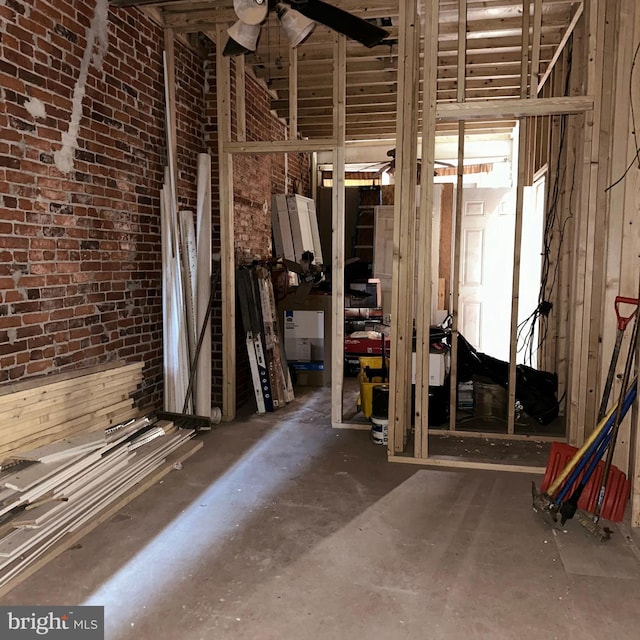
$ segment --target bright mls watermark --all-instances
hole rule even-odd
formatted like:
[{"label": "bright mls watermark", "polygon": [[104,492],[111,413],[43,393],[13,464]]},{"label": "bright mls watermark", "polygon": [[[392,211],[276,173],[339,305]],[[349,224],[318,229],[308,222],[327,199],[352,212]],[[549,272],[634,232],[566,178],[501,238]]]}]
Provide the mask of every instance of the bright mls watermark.
[{"label": "bright mls watermark", "polygon": [[39,606],[0,606],[0,640],[30,640],[42,638],[49,640],[104,640],[104,607],[96,606],[55,607]]}]

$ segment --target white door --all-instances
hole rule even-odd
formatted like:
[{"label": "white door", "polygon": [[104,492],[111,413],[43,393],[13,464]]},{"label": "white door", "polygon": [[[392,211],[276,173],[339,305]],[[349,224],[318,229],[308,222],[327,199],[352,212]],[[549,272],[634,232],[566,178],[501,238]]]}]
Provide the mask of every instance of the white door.
[{"label": "white door", "polygon": [[536,180],[533,186],[524,188],[522,241],[520,271],[520,285],[518,315],[518,323],[522,328],[518,344],[517,363],[537,368],[538,360],[538,342],[539,338],[538,321],[534,313],[538,306],[541,280],[546,183],[545,176],[543,175]]},{"label": "white door", "polygon": [[499,359],[508,361],[509,355],[515,213],[515,192],[510,188],[465,188],[463,194],[461,230],[460,279],[459,294],[459,331],[477,350]]},{"label": "white door", "polygon": [[[375,226],[373,272],[374,278],[380,278],[383,309],[384,314],[391,314],[391,290],[393,263],[394,207],[389,204],[375,207]],[[433,199],[431,248],[427,250],[430,254],[432,286],[432,313],[431,322],[435,321],[435,315],[437,308],[439,249],[440,235],[440,220],[442,185],[435,184],[434,188]],[[415,254],[416,264],[419,251],[419,228],[416,228],[415,235],[416,243]],[[417,294],[417,274],[415,278],[414,313],[415,318]]]}]

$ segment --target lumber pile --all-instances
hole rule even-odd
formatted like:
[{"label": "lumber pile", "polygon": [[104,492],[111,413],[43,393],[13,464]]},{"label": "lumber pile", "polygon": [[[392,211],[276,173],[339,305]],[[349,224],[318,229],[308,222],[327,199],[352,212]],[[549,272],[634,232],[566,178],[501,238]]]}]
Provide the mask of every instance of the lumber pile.
[{"label": "lumber pile", "polygon": [[153,415],[138,416],[131,397],[141,379],[142,363],[128,364],[117,363],[78,371],[35,379],[0,387],[0,442],[2,449],[0,476],[0,594],[5,592],[106,519],[203,445],[191,441],[196,431],[178,429],[169,421],[158,421]]},{"label": "lumber pile", "polygon": [[131,395],[142,380],[143,363],[125,364],[117,362],[65,373],[34,378],[6,385],[0,386],[0,460],[15,452],[45,445],[56,440],[82,432],[100,430],[135,417],[137,412]]}]

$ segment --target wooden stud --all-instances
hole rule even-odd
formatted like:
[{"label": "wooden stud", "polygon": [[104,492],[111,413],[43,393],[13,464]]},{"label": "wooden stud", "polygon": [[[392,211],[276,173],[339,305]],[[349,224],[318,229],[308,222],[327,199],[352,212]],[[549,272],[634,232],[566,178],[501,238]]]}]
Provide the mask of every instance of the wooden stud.
[{"label": "wooden stud", "polygon": [[[513,435],[515,426],[517,348],[521,249],[524,191],[527,161],[529,157],[527,146],[527,127],[528,121],[522,117],[519,121],[516,196],[515,215],[513,267],[512,278],[512,297],[510,321],[510,339],[509,374],[507,408],[507,432]],[[524,0],[523,5],[522,32],[522,50],[521,83],[520,92],[521,98],[525,99],[529,90],[529,55],[530,33],[530,0]]]},{"label": "wooden stud", "polygon": [[516,189],[516,199],[513,266],[510,332],[509,381],[508,385],[507,428],[509,434],[514,434],[515,419],[517,339],[518,331],[519,293],[520,283],[520,267],[523,213],[525,172],[526,162],[527,120],[523,118],[519,124],[518,147],[518,181]]},{"label": "wooden stud", "polygon": [[242,142],[246,141],[246,100],[245,57],[241,55],[235,58],[234,62],[235,66],[235,85],[236,107],[237,135],[237,141]]},{"label": "wooden stud", "polygon": [[431,13],[425,16],[424,51],[422,67],[425,97],[423,108],[421,183],[418,226],[419,230],[419,247],[417,267],[417,287],[416,340],[415,419],[414,454],[417,458],[428,458],[429,370],[432,283],[437,274],[432,273],[431,264],[432,231],[432,213],[434,205],[435,133],[436,91],[437,66],[431,62],[437,59],[437,45],[439,10],[437,3],[431,3]]},{"label": "wooden stud", "polygon": [[346,43],[344,35],[335,33],[334,38],[334,61],[333,112],[334,116],[333,131],[336,141],[333,151],[332,223],[332,343],[331,366],[331,393],[332,403],[331,416],[332,424],[342,423],[343,419],[344,330],[344,282],[345,230],[345,190],[344,185],[346,118]]},{"label": "wooden stud", "polygon": [[457,95],[457,103],[463,103],[465,99],[466,73],[466,49],[467,15],[467,0],[458,0],[458,36],[457,59],[457,83],[456,87]]},{"label": "wooden stud", "polygon": [[458,147],[457,170],[456,199],[454,229],[452,285],[451,308],[452,323],[451,328],[451,363],[450,374],[449,427],[454,432],[456,428],[457,412],[458,356],[459,312],[460,267],[462,236],[461,231],[463,203],[463,170],[465,137],[465,121],[460,121],[458,127]]},{"label": "wooden stud", "polygon": [[[591,289],[591,307],[587,348],[589,365],[586,380],[588,391],[585,411],[587,416],[593,416],[592,426],[596,424],[599,406],[609,361],[610,351],[603,351],[603,327],[613,325],[614,313],[613,302],[605,308],[606,291],[606,250],[609,232],[617,235],[617,230],[612,229],[610,217],[613,212],[608,207],[608,194],[605,190],[610,180],[611,141],[613,104],[610,99],[600,99],[600,113],[595,125],[598,129],[598,171],[590,177],[595,181],[591,196],[597,200],[594,204],[590,202],[589,223],[596,231],[593,235],[593,257],[590,281]],[[616,56],[604,54],[605,38],[615,40],[616,20],[605,20],[606,2],[601,2],[598,8],[597,21],[596,50],[600,52],[598,65],[600,78],[598,92],[603,96],[612,96],[614,92],[614,65]],[[628,420],[625,420],[618,433],[615,464],[624,470],[628,469]],[[624,295],[635,297],[637,291],[635,287]],[[632,262],[637,253],[635,249],[635,256],[628,255]]]},{"label": "wooden stud", "polygon": [[[555,332],[555,340],[554,351],[557,365],[551,370],[557,372],[559,381],[558,398],[564,398],[564,403],[560,409],[566,418],[568,413],[569,363],[570,340],[569,323],[572,308],[571,299],[571,257],[573,228],[569,230],[564,241],[562,232],[567,219],[573,212],[570,196],[572,191],[569,187],[573,182],[576,172],[575,150],[573,142],[575,135],[577,118],[567,117],[563,119],[555,119],[555,136],[557,152],[552,158],[557,167],[553,174],[559,179],[557,204],[559,212],[564,212],[563,218],[559,220],[557,232],[554,231],[552,246],[557,261],[554,268],[557,272],[557,282],[554,292],[548,299],[554,304],[556,321],[552,328]],[[556,67],[554,82],[557,92],[565,92],[566,79],[569,72],[569,52],[565,50],[561,62]],[[570,434],[568,423],[565,428],[565,433]]]},{"label": "wooden stud", "polygon": [[288,98],[289,102],[289,140],[297,140],[298,120],[298,59],[297,48],[293,47],[289,47],[289,94]]},{"label": "wooden stud", "polygon": [[222,310],[223,398],[222,415],[224,420],[231,420],[235,417],[236,405],[236,391],[235,378],[236,374],[235,297],[234,216],[233,205],[234,201],[233,186],[233,160],[227,146],[231,141],[231,112],[230,67],[229,58],[222,55],[225,30],[222,25],[218,25],[216,32],[216,87],[218,134],[220,213],[221,272]]},{"label": "wooden stud", "polygon": [[[452,320],[451,331],[451,357],[450,380],[449,416],[449,429],[455,432],[457,417],[458,354],[460,269],[461,247],[461,231],[463,200],[463,189],[465,133],[465,120],[460,120],[458,124],[458,146],[457,169],[456,198],[454,229],[453,260],[451,311]],[[457,107],[463,108],[465,98],[466,40],[467,0],[459,0],[458,7],[458,62]]]},{"label": "wooden stud", "polygon": [[555,51],[553,56],[537,86],[537,93],[540,93],[543,87],[550,76],[557,62],[565,49],[566,45],[574,30],[584,10],[584,2],[581,0],[577,6],[571,21],[564,33]]},{"label": "wooden stud", "polygon": [[529,92],[528,94],[530,98],[534,98],[538,93],[540,57],[541,35],[542,17],[542,0],[534,0],[533,30],[532,36],[531,66]]},{"label": "wooden stud", "polygon": [[417,30],[418,17],[416,0],[400,3],[400,21],[398,84],[398,100],[396,130],[396,181],[394,203],[394,223],[391,321],[391,342],[393,346],[390,358],[389,438],[388,451],[390,455],[404,450],[411,424],[411,394],[412,364],[411,360],[414,308],[414,269],[416,206],[417,126],[418,115]]},{"label": "wooden stud", "polygon": [[592,304],[592,289],[589,283],[594,264],[594,225],[589,223],[592,215],[594,220],[597,200],[597,174],[599,167],[599,123],[601,111],[602,66],[603,62],[602,53],[598,48],[598,30],[604,29],[604,24],[598,24],[598,16],[602,3],[598,0],[592,0],[585,15],[584,50],[586,63],[584,81],[585,93],[595,96],[594,110],[585,114],[578,160],[579,185],[576,226],[577,231],[574,246],[573,281],[573,321],[570,328],[572,335],[572,345],[570,365],[571,381],[569,392],[571,400],[569,417],[570,427],[577,442],[583,442],[586,428],[595,423],[595,415],[587,415],[587,407],[589,360],[588,338]]},{"label": "wooden stud", "polygon": [[[640,104],[640,90],[637,82],[630,82],[633,56],[640,37],[640,7],[632,0],[622,0],[617,18],[615,42],[617,46],[614,92],[611,98],[613,109],[610,157],[611,163],[608,179],[611,184],[622,176],[636,153],[634,136],[628,133],[634,129],[629,104]],[[603,304],[606,310],[611,309],[616,295],[628,296],[637,289],[639,233],[637,222],[639,208],[637,195],[640,191],[639,173],[636,164],[623,181],[608,191],[609,219],[605,300]],[[615,465],[629,470],[628,476],[632,482],[630,506],[632,527],[640,527],[640,412],[635,404],[630,422],[625,423],[621,432],[622,452],[616,446]],[[610,321],[603,326],[603,353],[610,353],[614,343],[615,325]],[[615,380],[612,397],[620,392],[620,382]],[[622,354],[628,347],[628,337],[623,341]],[[637,77],[637,58],[633,78]]]}]

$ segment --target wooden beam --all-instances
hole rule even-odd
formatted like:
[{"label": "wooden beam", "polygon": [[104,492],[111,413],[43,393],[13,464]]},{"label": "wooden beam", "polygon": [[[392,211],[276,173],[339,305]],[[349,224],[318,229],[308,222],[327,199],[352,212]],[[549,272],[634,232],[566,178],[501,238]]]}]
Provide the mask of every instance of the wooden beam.
[{"label": "wooden beam", "polygon": [[[507,432],[513,435],[515,426],[516,380],[519,300],[521,252],[524,194],[525,171],[527,160],[527,119],[522,118],[519,122],[516,195],[514,241],[511,312],[510,319],[509,375],[507,409]],[[526,91],[526,86],[522,88]]]},{"label": "wooden beam", "polygon": [[425,99],[423,105],[423,121],[421,133],[422,155],[421,183],[418,221],[419,237],[419,248],[417,266],[417,287],[416,340],[415,421],[414,456],[421,459],[428,458],[429,394],[429,368],[432,283],[437,274],[431,272],[432,222],[432,213],[434,205],[435,143],[436,85],[437,67],[432,62],[436,57],[439,9],[437,3],[432,2],[424,21],[424,52],[422,68],[424,83]]},{"label": "wooden beam", "polygon": [[453,252],[453,268],[451,290],[451,314],[452,318],[451,337],[450,395],[449,402],[449,429],[453,431],[456,429],[457,413],[458,354],[459,316],[460,267],[462,238],[461,228],[462,224],[463,196],[463,174],[465,135],[465,123],[462,119],[458,124],[458,145],[457,168],[456,197]]},{"label": "wooden beam", "polygon": [[411,360],[414,308],[414,271],[416,204],[417,127],[418,106],[417,37],[417,0],[409,0],[400,4],[400,34],[398,47],[400,64],[398,71],[398,101],[396,133],[396,182],[394,200],[394,214],[391,329],[389,424],[388,454],[393,455],[404,450],[411,424],[411,394],[412,364]]},{"label": "wooden beam", "polygon": [[[527,146],[527,119],[520,117],[519,122],[516,195],[514,237],[514,247],[512,263],[512,292],[510,322],[510,333],[508,373],[507,426],[507,434],[513,434],[515,429],[516,379],[520,277],[521,246],[523,217],[524,191],[527,164],[530,159]],[[522,33],[522,56],[520,98],[525,100],[529,92],[529,56],[530,34],[530,12],[531,0],[523,0]]]},{"label": "wooden beam", "polygon": [[343,423],[344,333],[344,300],[345,234],[345,197],[344,174],[345,169],[346,101],[346,45],[345,36],[335,33],[334,38],[334,50],[333,65],[334,73],[333,106],[334,121],[333,132],[336,142],[333,149],[332,225],[332,342],[331,365],[331,416],[332,424]]},{"label": "wooden beam", "polygon": [[457,102],[460,103],[464,102],[465,98],[466,65],[467,14],[467,0],[459,0],[458,5],[458,36],[457,59]]},{"label": "wooden beam", "polygon": [[227,142],[222,144],[222,152],[229,154],[257,154],[288,153],[322,151],[329,151],[335,149],[338,143],[337,139],[333,138],[325,139],[299,140],[283,140],[248,142]]},{"label": "wooden beam", "polygon": [[534,9],[533,22],[532,41],[531,64],[529,97],[535,97],[538,93],[540,59],[541,51],[541,35],[542,13],[542,0],[534,0]]},{"label": "wooden beam", "polygon": [[233,205],[234,201],[233,188],[233,163],[231,154],[226,147],[231,141],[231,108],[230,67],[229,58],[222,55],[225,32],[222,25],[218,25],[215,36],[216,50],[216,88],[218,135],[219,173],[221,269],[222,311],[222,355],[223,399],[222,414],[224,420],[231,420],[235,417],[236,407],[236,370],[235,301],[234,216]]},{"label": "wooden beam", "polygon": [[[456,429],[457,413],[457,378],[459,312],[460,266],[462,209],[463,205],[463,186],[464,142],[465,123],[462,117],[458,123],[458,142],[456,202],[454,232],[452,290],[451,310],[452,320],[451,354],[449,413],[449,427],[452,431]],[[458,66],[465,67],[466,53],[467,0],[458,0]],[[466,77],[458,71],[457,102],[452,104],[459,108],[464,108]],[[436,108],[436,118],[438,117]]]},{"label": "wooden beam", "polygon": [[388,461],[392,462],[419,465],[430,467],[448,468],[457,469],[473,469],[482,470],[532,474],[544,474],[546,469],[544,467],[495,463],[477,462],[470,460],[461,460],[430,457],[427,459],[419,459],[406,456],[391,456]]},{"label": "wooden beam", "polygon": [[585,112],[593,108],[594,100],[592,96],[573,96],[550,98],[538,98],[534,99],[522,98],[478,101],[461,103],[451,103],[439,105],[436,111],[436,118],[440,121],[454,121],[492,117],[496,119],[531,116],[554,115]]},{"label": "wooden beam", "polygon": [[239,56],[235,58],[235,83],[237,135],[237,141],[242,142],[246,141],[246,89],[245,66],[245,56]]},{"label": "wooden beam", "polygon": [[289,47],[289,83],[288,87],[289,93],[288,99],[289,103],[289,139],[296,140],[298,127],[298,63],[297,48],[293,47]]},{"label": "wooden beam", "polygon": [[598,49],[599,31],[605,27],[598,22],[599,0],[594,0],[589,3],[579,48],[574,49],[574,60],[576,52],[584,64],[581,80],[587,91],[596,96],[593,111],[585,114],[581,129],[581,152],[577,154],[578,192],[575,225],[572,298],[570,372],[571,376],[569,395],[571,401],[569,419],[571,434],[579,444],[583,441],[589,427],[595,423],[595,416],[587,414],[588,394],[595,392],[589,388],[589,372],[591,355],[589,349],[590,320],[592,312],[593,290],[590,282],[594,267],[595,232],[601,233],[595,229],[595,209],[597,201],[597,177],[599,166],[599,148],[603,52]]},{"label": "wooden beam", "polygon": [[[640,83],[629,81],[632,76],[634,53],[640,37],[640,7],[635,0],[620,0],[616,23],[616,60],[614,92],[609,98],[613,108],[609,179],[612,184],[623,175],[636,153],[636,142],[632,133],[634,127],[630,106],[640,104]],[[640,232],[637,227],[639,205],[637,195],[640,191],[640,173],[635,166],[621,183],[607,191],[609,220],[606,255],[607,259],[605,312],[612,309],[616,294],[627,296],[638,289],[637,249],[640,244]],[[630,454],[628,476],[632,483],[630,506],[630,525],[635,528],[640,527],[640,412],[636,404],[632,413],[629,435]],[[609,322],[605,323],[602,348],[604,353],[611,353],[615,338],[616,327],[609,317]],[[609,45],[604,55],[611,55]],[[619,391],[619,382],[612,395]],[[623,354],[628,345],[623,343]],[[618,465],[617,454],[613,463]],[[607,15],[607,19],[613,21],[613,17]],[[607,6],[607,14],[611,9]]]},{"label": "wooden beam", "polygon": [[569,24],[562,37],[557,47],[553,56],[537,86],[537,93],[539,94],[550,75],[559,58],[574,30],[584,10],[584,2],[580,1]]}]

